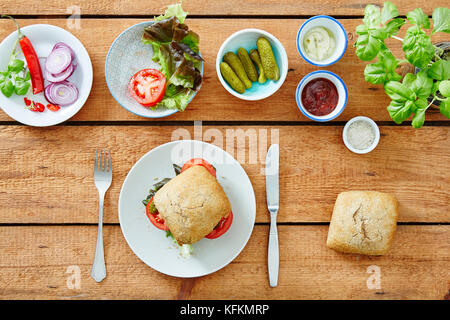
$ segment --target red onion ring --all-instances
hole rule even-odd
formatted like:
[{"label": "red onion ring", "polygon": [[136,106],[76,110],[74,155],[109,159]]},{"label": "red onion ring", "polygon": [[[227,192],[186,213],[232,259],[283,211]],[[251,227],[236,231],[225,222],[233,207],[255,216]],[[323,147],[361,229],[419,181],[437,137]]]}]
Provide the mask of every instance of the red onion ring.
[{"label": "red onion ring", "polygon": [[78,91],[77,87],[73,84],[67,81],[56,83],[52,83],[45,88],[45,97],[50,103],[55,104],[61,106],[66,106],[71,104],[75,102],[78,98]]},{"label": "red onion ring", "polygon": [[59,42],[55,44],[52,50],[52,51],[58,48],[60,48],[64,47],[68,49],[71,53],[72,60],[73,59],[75,59],[75,53],[71,47],[70,46],[63,42]]},{"label": "red onion ring", "polygon": [[59,74],[52,74],[46,70],[45,71],[45,78],[50,82],[56,83],[57,82],[61,82],[65,80],[71,76],[75,69],[74,65],[72,63],[68,68],[61,73]]},{"label": "red onion ring", "polygon": [[67,47],[60,47],[53,50],[49,55],[46,60],[45,69],[52,74],[58,74],[63,72],[71,65],[72,59],[72,55],[70,51]]}]

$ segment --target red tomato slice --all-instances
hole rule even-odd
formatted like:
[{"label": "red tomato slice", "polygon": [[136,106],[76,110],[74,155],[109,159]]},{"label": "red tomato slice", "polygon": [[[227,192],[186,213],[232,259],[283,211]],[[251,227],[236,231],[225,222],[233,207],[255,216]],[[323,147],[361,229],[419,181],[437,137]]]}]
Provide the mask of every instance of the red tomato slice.
[{"label": "red tomato slice", "polygon": [[233,214],[231,210],[229,214],[226,218],[222,218],[217,227],[211,232],[207,235],[206,234],[205,238],[210,239],[215,239],[221,236],[227,232],[231,225],[233,220]]},{"label": "red tomato slice", "polygon": [[144,106],[153,106],[162,100],[165,91],[166,79],[164,75],[158,70],[154,69],[143,69],[135,74],[129,81],[128,90],[131,96],[139,103]]},{"label": "red tomato slice", "polygon": [[151,223],[160,230],[169,231],[169,229],[165,224],[164,220],[160,217],[159,213],[156,213],[154,214],[149,211],[149,207],[150,205],[153,201],[153,196],[148,203],[146,207],[146,213]]},{"label": "red tomato slice", "polygon": [[186,162],[183,166],[181,170],[181,172],[182,172],[190,168],[191,167],[198,165],[205,167],[215,178],[216,176],[216,172],[214,168],[210,163],[205,160],[201,158],[195,158]]}]

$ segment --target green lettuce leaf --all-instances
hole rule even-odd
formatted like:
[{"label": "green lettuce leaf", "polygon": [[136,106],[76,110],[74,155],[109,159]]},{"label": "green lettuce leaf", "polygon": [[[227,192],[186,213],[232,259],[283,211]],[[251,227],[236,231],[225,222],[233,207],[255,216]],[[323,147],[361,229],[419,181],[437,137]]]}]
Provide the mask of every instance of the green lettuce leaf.
[{"label": "green lettuce leaf", "polygon": [[199,54],[199,36],[184,24],[187,14],[181,7],[181,3],[169,6],[164,15],[155,18],[155,23],[145,28],[142,38],[143,43],[151,44],[153,49],[153,60],[161,65],[160,71],[163,73],[167,80],[165,94],[162,100],[155,106],[151,109],[156,109],[161,107],[183,111],[186,107],[189,101],[202,82],[202,78],[200,70],[203,59]]},{"label": "green lettuce leaf", "polygon": [[186,88],[198,89],[202,81],[201,73],[196,67],[193,61],[195,60],[200,61],[201,57],[188,53],[189,51],[193,53],[188,46],[184,45],[174,42],[172,42],[169,47],[173,58],[172,61],[173,73],[168,80],[168,84],[173,84],[178,86],[182,86]]},{"label": "green lettuce leaf", "polygon": [[182,8],[181,3],[177,4],[169,5],[164,15],[160,15],[160,16],[154,18],[155,21],[161,21],[172,17],[176,17],[183,24],[189,12],[185,12]]},{"label": "green lettuce leaf", "polygon": [[152,109],[156,109],[161,107],[169,109],[176,109],[182,111],[184,111],[188,104],[195,91],[191,89],[178,86],[173,84],[169,84],[166,89],[165,95],[163,98],[156,106],[152,107]]},{"label": "green lettuce leaf", "polygon": [[199,35],[192,31],[189,31],[187,35],[181,40],[181,43],[183,43],[187,45],[196,53],[200,52],[199,51]]},{"label": "green lettuce leaf", "polygon": [[164,44],[154,43],[152,44],[153,48],[153,56],[152,60],[160,64],[161,67],[160,70],[164,75],[167,78],[171,76],[173,72],[172,67],[172,58],[168,45]]}]

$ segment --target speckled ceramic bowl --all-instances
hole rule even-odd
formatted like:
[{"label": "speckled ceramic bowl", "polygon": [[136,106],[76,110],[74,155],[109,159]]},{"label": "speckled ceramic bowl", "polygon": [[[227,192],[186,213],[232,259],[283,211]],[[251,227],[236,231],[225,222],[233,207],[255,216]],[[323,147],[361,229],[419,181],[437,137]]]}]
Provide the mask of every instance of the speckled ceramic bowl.
[{"label": "speckled ceramic bowl", "polygon": [[[143,44],[141,40],[145,28],[154,22],[150,21],[137,24],[127,29],[116,38],[110,48],[105,63],[105,76],[108,87],[115,100],[125,109],[139,116],[150,118],[159,118],[168,116],[177,112],[179,110],[161,108],[156,110],[152,110],[141,105],[132,98],[128,91],[128,83],[132,76],[141,69],[150,68],[160,69],[159,64],[152,61],[153,51],[151,45]],[[200,70],[203,77],[203,62]],[[197,92],[190,98],[193,99]]]}]

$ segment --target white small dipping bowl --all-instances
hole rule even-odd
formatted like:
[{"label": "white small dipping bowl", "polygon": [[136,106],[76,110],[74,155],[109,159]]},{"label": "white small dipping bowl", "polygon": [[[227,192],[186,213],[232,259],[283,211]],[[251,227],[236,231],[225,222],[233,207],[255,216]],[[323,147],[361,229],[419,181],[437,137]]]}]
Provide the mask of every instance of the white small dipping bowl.
[{"label": "white small dipping bowl", "polygon": [[[348,41],[347,38],[347,34],[343,26],[335,19],[329,16],[322,15],[312,17],[303,23],[299,30],[297,34],[297,48],[300,54],[304,60],[313,65],[318,66],[328,66],[333,64],[337,62],[344,54],[346,50]],[[319,61],[315,60],[308,55],[305,50],[303,44],[305,35],[309,32],[308,31],[316,27],[323,27],[327,29],[334,35],[335,43],[335,47],[334,51],[331,56],[323,60]]]},{"label": "white small dipping bowl", "polygon": [[[244,100],[260,100],[268,97],[275,93],[283,84],[287,75],[288,69],[288,60],[286,52],[280,41],[268,32],[258,29],[243,29],[233,34],[224,41],[218,52],[216,60],[216,73],[222,85],[228,92],[237,97]],[[268,80],[263,84],[254,81],[251,88],[246,90],[243,94],[236,92],[224,79],[220,70],[220,64],[223,60],[223,56],[228,52],[233,52],[237,55],[237,51],[241,46],[249,52],[252,49],[257,49],[256,42],[259,37],[264,37],[268,39],[272,48],[280,73],[280,78],[276,81]]]},{"label": "white small dipping bowl", "polygon": [[[365,154],[375,149],[375,148],[378,144],[380,139],[380,132],[378,127],[376,123],[371,119],[367,117],[363,116],[357,116],[348,121],[344,127],[343,132],[343,140],[346,147],[351,151],[358,154]],[[374,140],[372,144],[368,147],[364,149],[356,149],[349,141],[348,136],[348,132],[351,124],[352,124],[359,121],[362,121],[367,123],[372,127],[374,134]]]},{"label": "white small dipping bowl", "polygon": [[[345,84],[341,78],[335,74],[329,71],[323,70],[319,70],[310,73],[305,76],[300,82],[297,87],[296,94],[296,99],[297,105],[301,112],[307,117],[312,120],[320,122],[324,122],[332,120],[339,116],[345,108],[347,101],[348,97],[348,93]],[[309,83],[312,79],[323,78],[330,80],[336,87],[338,94],[338,102],[335,109],[330,113],[326,115],[320,116],[314,115],[307,111],[302,102],[302,92],[307,83]]]}]

